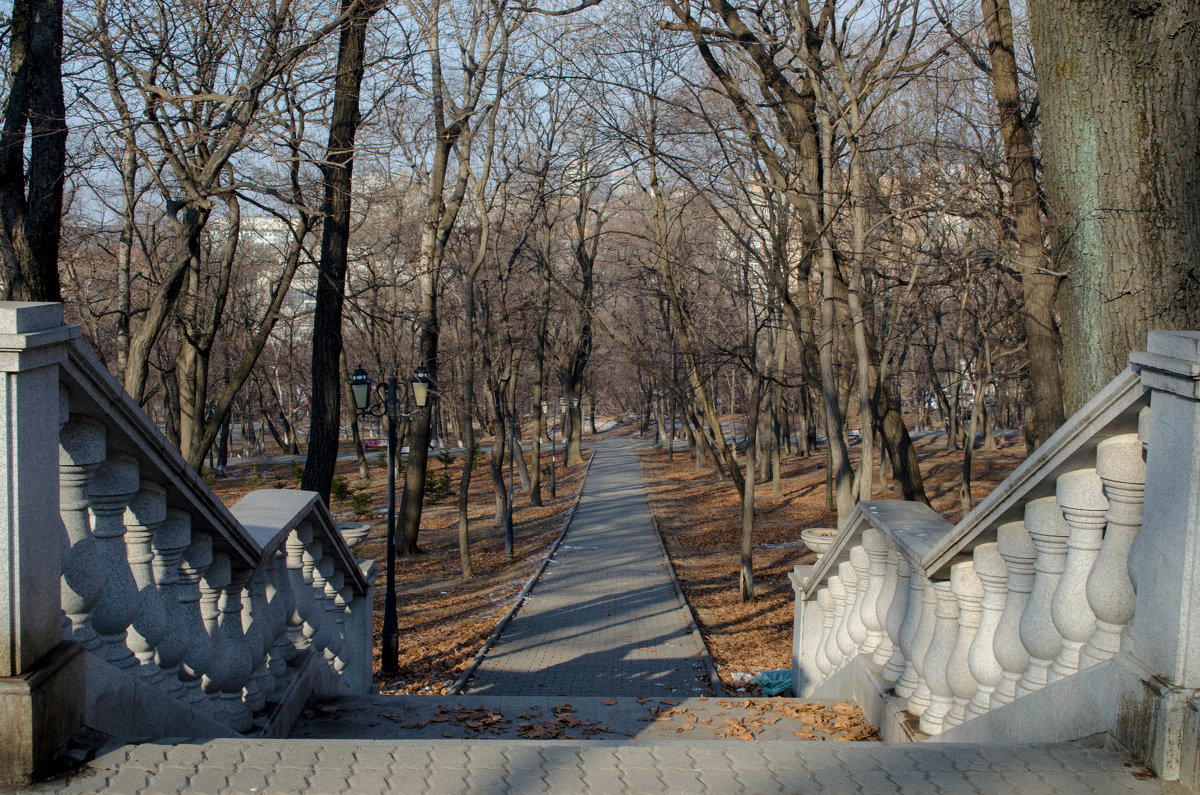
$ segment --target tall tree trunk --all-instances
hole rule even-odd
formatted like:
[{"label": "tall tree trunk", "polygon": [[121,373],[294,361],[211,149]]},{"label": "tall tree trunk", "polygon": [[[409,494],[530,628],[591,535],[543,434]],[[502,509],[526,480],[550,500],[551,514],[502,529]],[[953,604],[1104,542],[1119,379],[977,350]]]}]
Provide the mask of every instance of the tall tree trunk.
[{"label": "tall tree trunk", "polygon": [[[7,300],[62,301],[58,264],[67,134],[62,84],[63,8],[61,0],[14,0],[9,26],[9,94],[0,135],[0,296]],[[25,157],[28,130],[29,158]]]},{"label": "tall tree trunk", "polygon": [[313,326],[311,367],[312,387],[310,398],[310,435],[307,460],[302,479],[302,489],[318,492],[324,501],[328,501],[338,451],[340,424],[342,325],[352,193],[352,178],[356,133],[361,120],[359,101],[365,61],[365,36],[370,17],[380,6],[375,2],[364,3],[359,0],[342,0],[342,10],[346,16],[341,26],[330,129],[326,157],[321,167],[324,184],[322,238]]},{"label": "tall tree trunk", "polygon": [[1127,364],[1129,351],[1143,348],[1149,329],[1197,328],[1200,318],[1200,158],[1196,154],[1200,144],[1200,28],[1195,0],[1069,0],[1032,0],[1029,4],[1037,68],[1046,198],[1055,268],[1067,275],[1061,294],[1065,411],[1074,412]]},{"label": "tall tree trunk", "polygon": [[1064,422],[1062,372],[1060,366],[1060,339],[1054,313],[1059,277],[1050,271],[1044,255],[1043,234],[1030,122],[1022,111],[1009,0],[981,0],[989,44],[992,83],[996,98],[1011,185],[1015,235],[1024,296],[1022,312],[1026,338],[1026,355],[1030,372],[1032,391],[1028,404],[1030,411],[1026,432],[1027,447],[1031,450],[1039,446]]},{"label": "tall tree trunk", "polygon": [[758,378],[752,373],[747,375],[747,407],[745,471],[742,500],[742,530],[739,573],[739,595],[743,604],[754,600],[753,561],[753,535],[755,520],[755,482],[756,450],[760,400]]}]

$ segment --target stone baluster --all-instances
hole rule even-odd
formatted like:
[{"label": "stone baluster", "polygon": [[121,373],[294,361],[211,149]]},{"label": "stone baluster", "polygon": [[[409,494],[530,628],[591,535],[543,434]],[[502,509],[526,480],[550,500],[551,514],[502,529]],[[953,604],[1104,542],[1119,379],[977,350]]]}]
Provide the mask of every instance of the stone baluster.
[{"label": "stone baluster", "polygon": [[93,565],[104,569],[105,585],[100,598],[92,609],[92,625],[103,640],[103,654],[106,661],[120,668],[131,668],[138,663],[127,643],[127,631],[139,610],[138,589],[129,563],[125,538],[125,514],[127,506],[140,487],[139,468],[136,459],[126,454],[110,451],[104,463],[91,478],[90,490],[93,533],[97,543],[97,555]]},{"label": "stone baluster", "polygon": [[[901,672],[896,682],[895,691],[898,696],[905,699],[911,698],[920,682],[919,674],[915,662],[915,645],[920,634],[920,626],[923,613],[923,578],[919,572],[913,573],[911,566],[906,559],[901,559],[902,570],[908,573],[908,595],[905,614],[900,631],[900,646],[903,659]],[[928,638],[924,638],[926,649],[928,644]],[[890,668],[893,661],[889,661]]]},{"label": "stone baluster", "polygon": [[324,582],[316,582],[319,575],[316,567],[323,554],[322,544],[315,538],[311,526],[307,533],[309,540],[303,551],[302,586],[299,600],[303,608],[302,613],[304,617],[303,635],[307,642],[306,647],[318,653],[323,653],[324,647],[323,643],[325,636],[321,633],[324,610]]},{"label": "stone baluster", "polygon": [[274,691],[282,693],[284,689],[284,682],[289,674],[288,658],[295,652],[288,635],[289,619],[295,610],[286,555],[283,551],[278,551],[271,560],[272,573],[268,580],[267,590],[268,602],[271,608],[274,627],[274,636],[272,645],[268,653],[268,668],[277,682]]},{"label": "stone baluster", "polygon": [[287,625],[287,633],[289,637],[289,649],[286,659],[295,668],[298,653],[310,645],[305,631],[306,625],[306,615],[311,609],[310,587],[305,578],[303,570],[307,567],[304,554],[313,534],[309,524],[302,524],[290,533],[285,543],[286,556],[285,562],[290,600],[284,605],[288,608]]},{"label": "stone baluster", "polygon": [[231,718],[221,699],[222,688],[230,677],[235,662],[227,645],[225,637],[220,629],[221,610],[220,603],[223,591],[230,584],[232,577],[231,561],[226,553],[213,552],[211,564],[200,581],[200,608],[210,653],[201,681],[201,687],[209,701],[211,711],[217,720],[228,724]]},{"label": "stone baluster", "polygon": [[957,600],[959,613],[957,638],[947,669],[947,680],[953,695],[953,705],[943,720],[943,730],[961,724],[966,718],[966,707],[977,691],[978,683],[970,669],[969,656],[981,623],[984,592],[981,580],[975,570],[973,561],[952,565],[951,572],[951,590]]},{"label": "stone baluster", "polygon": [[931,581],[921,572],[914,572],[913,577],[921,581],[921,616],[918,631],[913,641],[912,659],[914,674],[917,683],[912,695],[907,701],[906,708],[913,716],[920,717],[931,702],[932,695],[926,676],[926,662],[934,637],[937,618],[936,614],[938,601],[936,592]]},{"label": "stone baluster", "polygon": [[183,553],[178,588],[183,626],[182,630],[186,637],[186,649],[178,669],[178,675],[187,690],[186,702],[194,709],[212,712],[211,704],[202,688],[202,679],[208,665],[212,650],[205,621],[205,609],[201,604],[202,596],[199,584],[213,563],[213,548],[211,536],[193,533],[191,542]]},{"label": "stone baluster", "polygon": [[821,611],[822,632],[814,650],[814,663],[823,677],[828,676],[834,669],[827,652],[827,645],[832,634],[834,622],[834,610],[832,597],[827,586],[819,589],[816,596],[817,605]]},{"label": "stone baluster", "polygon": [[872,528],[865,528],[862,535],[864,555],[868,564],[861,570],[856,569],[861,582],[866,582],[865,587],[861,589],[863,593],[861,613],[861,621],[865,628],[866,635],[861,649],[862,653],[873,655],[885,638],[883,630],[884,624],[880,617],[880,601],[887,572],[887,545],[882,534]]},{"label": "stone baluster", "polygon": [[344,624],[344,606],[338,606],[337,601],[338,592],[344,585],[344,575],[340,570],[336,569],[332,560],[327,557],[320,562],[324,584],[325,608],[326,614],[323,619],[323,624],[328,630],[327,640],[324,646],[324,656],[327,662],[334,664],[342,648],[343,635],[342,637],[343,626],[338,622],[339,617]]},{"label": "stone baluster", "polygon": [[230,727],[239,732],[245,732],[253,726],[253,716],[247,700],[258,701],[262,694],[252,679],[254,668],[251,651],[245,635],[243,623],[243,592],[253,573],[250,568],[232,568],[229,580],[221,589],[219,607],[220,613],[218,631],[221,637],[228,666],[219,684],[220,698]]},{"label": "stone baluster", "polygon": [[242,620],[246,645],[248,649],[253,673],[246,689],[245,703],[252,712],[256,713],[264,709],[268,695],[275,689],[275,678],[268,669],[268,650],[274,641],[274,622],[267,596],[267,586],[273,563],[269,558],[261,563],[248,580],[242,596],[243,609]]},{"label": "stone baluster", "polygon": [[1048,681],[1054,681],[1079,671],[1080,651],[1096,630],[1096,620],[1087,598],[1087,582],[1102,545],[1108,501],[1103,492],[1103,484],[1093,468],[1065,473],[1057,479],[1057,500],[1069,527],[1063,573],[1052,601],[1052,616],[1055,626],[1062,638],[1062,647],[1048,672]]},{"label": "stone baluster", "polygon": [[60,514],[65,530],[62,548],[61,604],[68,623],[69,636],[93,652],[100,649],[101,641],[91,624],[90,613],[103,592],[107,570],[97,565],[97,545],[93,536],[90,515],[89,483],[106,456],[106,429],[101,423],[85,416],[73,416],[61,427],[59,439],[60,495]]},{"label": "stone baluster", "polygon": [[335,623],[338,631],[339,645],[333,664],[334,669],[340,674],[344,673],[351,660],[354,650],[346,631],[346,620],[354,597],[353,588],[346,584],[344,575],[340,570],[336,576],[342,580],[334,598],[335,610]]},{"label": "stone baluster", "polygon": [[156,646],[156,663],[165,674],[164,688],[178,699],[184,696],[183,682],[179,678],[178,668],[188,648],[189,636],[187,615],[181,602],[183,596],[179,570],[183,554],[191,542],[191,516],[180,509],[167,508],[165,520],[155,529],[151,543],[154,551],[153,563],[155,579],[163,600],[165,632]]},{"label": "stone baluster", "polygon": [[1017,695],[1027,695],[1047,685],[1049,668],[1062,648],[1062,637],[1053,622],[1052,612],[1053,596],[1061,579],[1065,563],[1069,528],[1055,499],[1048,497],[1029,502],[1025,509],[1025,525],[1037,550],[1033,587],[1021,621],[1020,639],[1029,655],[1029,666],[1017,684]]},{"label": "stone baluster", "polygon": [[[883,671],[896,649],[895,639],[898,635],[902,615],[898,614],[894,628],[889,629],[888,619],[897,601],[897,593],[907,593],[898,591],[898,554],[885,545],[882,556],[882,573],[876,605],[875,620],[880,632],[879,642],[872,654],[871,662]],[[876,560],[872,557],[872,566]]]},{"label": "stone baluster", "polygon": [[841,645],[839,641],[839,634],[845,631],[844,622],[846,607],[846,591],[839,575],[834,575],[828,578],[828,589],[833,607],[833,622],[826,647],[826,652],[833,671],[838,670],[848,658],[841,650]]},{"label": "stone baluster", "polygon": [[[906,661],[904,649],[905,629],[915,630],[915,615],[910,622],[909,606],[911,599],[909,568],[907,560],[894,549],[889,549],[889,568],[894,569],[896,582],[887,615],[886,625],[892,648],[890,656],[881,673],[882,679],[888,682],[897,683],[903,673]],[[911,646],[912,633],[908,637],[908,642]]]},{"label": "stone baluster", "polygon": [[1034,567],[1037,551],[1024,522],[1012,522],[1001,525],[998,529],[997,549],[1007,569],[1005,603],[1002,616],[997,628],[993,644],[993,651],[1002,670],[1001,681],[991,696],[991,707],[1014,701],[1018,682],[1028,668],[1029,655],[1022,641],[1021,632],[1022,621],[1029,600],[1035,577]]},{"label": "stone baluster", "polygon": [[922,731],[932,735],[940,734],[943,730],[944,719],[954,705],[954,694],[949,682],[948,671],[958,635],[959,608],[949,580],[931,580],[936,601],[934,633],[922,668],[930,693],[930,702],[920,716],[919,726]]},{"label": "stone baluster", "polygon": [[[1005,610],[1007,570],[996,543],[985,543],[977,546],[974,551],[974,570],[981,583],[983,594],[979,626],[968,656],[969,669],[978,686],[966,708],[966,719],[982,715],[991,708],[992,695],[1003,679],[1003,672],[995,652],[995,639]],[[1019,648],[1019,634],[1015,641]]]},{"label": "stone baluster", "polygon": [[867,631],[862,619],[862,606],[866,588],[869,563],[861,544],[850,549],[849,560],[839,565],[839,572],[845,566],[845,572],[842,576],[847,592],[846,631],[852,643],[852,648],[847,654],[848,658],[856,656],[862,648],[867,635]]},{"label": "stone baluster", "polygon": [[1107,524],[1101,549],[1087,582],[1087,599],[1096,617],[1096,630],[1081,652],[1080,664],[1085,667],[1112,657],[1119,651],[1122,629],[1134,617],[1135,593],[1128,572],[1129,552],[1141,526],[1146,471],[1141,442],[1136,433],[1103,440],[1097,447],[1097,469],[1109,501]]},{"label": "stone baluster", "polygon": [[333,629],[332,622],[327,620],[328,604],[327,588],[328,578],[333,574],[333,561],[323,555],[323,543],[315,536],[306,553],[306,557],[312,557],[313,567],[311,572],[313,607],[313,615],[316,621],[315,632],[311,637],[312,648],[323,656],[327,656],[329,646],[332,641]]},{"label": "stone baluster", "polygon": [[138,593],[138,611],[128,631],[128,644],[139,664],[138,671],[152,686],[166,688],[167,684],[161,668],[155,663],[156,649],[166,633],[166,608],[163,601],[166,596],[156,579],[153,562],[155,556],[152,547],[153,537],[167,517],[166,488],[149,481],[142,481],[140,490],[130,500],[125,516],[126,532],[125,539],[129,563]]}]

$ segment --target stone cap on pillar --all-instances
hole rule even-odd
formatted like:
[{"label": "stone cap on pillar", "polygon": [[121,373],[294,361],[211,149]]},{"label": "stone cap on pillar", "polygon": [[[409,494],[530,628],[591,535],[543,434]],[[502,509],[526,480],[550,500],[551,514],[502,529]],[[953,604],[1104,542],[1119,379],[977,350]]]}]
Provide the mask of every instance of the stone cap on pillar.
[{"label": "stone cap on pillar", "polygon": [[1149,332],[1146,352],[1131,352],[1130,360],[1139,373],[1144,384],[1148,387],[1200,400],[1200,331],[1173,331],[1155,330]]},{"label": "stone cap on pillar", "polygon": [[78,326],[64,324],[62,318],[62,304],[45,302],[0,302],[0,372],[18,372],[60,362],[66,359],[66,350],[51,348],[79,337],[82,333]]}]

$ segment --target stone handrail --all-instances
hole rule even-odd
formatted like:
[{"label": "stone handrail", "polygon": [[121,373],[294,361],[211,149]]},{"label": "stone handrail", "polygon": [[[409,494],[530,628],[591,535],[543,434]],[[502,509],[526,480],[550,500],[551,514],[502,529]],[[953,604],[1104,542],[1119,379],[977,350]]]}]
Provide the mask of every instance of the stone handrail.
[{"label": "stone handrail", "polygon": [[0,646],[0,707],[28,717],[0,730],[0,768],[18,772],[0,782],[24,779],[80,724],[118,736],[212,735],[242,733],[282,734],[311,691],[364,692],[371,688],[373,562],[357,560],[325,506],[314,493],[269,489],[252,492],[229,511],[78,338],[79,328],[61,324],[61,305],[0,303],[0,367],[7,375],[4,397],[7,459],[0,491],[8,498],[7,526],[0,536],[1,576],[13,584],[0,606],[8,630]]},{"label": "stone handrail", "polygon": [[[799,633],[795,671],[805,693],[812,693],[853,660],[861,660],[896,697],[893,706],[917,720],[909,733],[935,735],[1117,653],[1121,630],[1132,616],[1133,594],[1125,570],[1130,544],[1140,525],[1140,489],[1145,480],[1142,447],[1135,430],[1150,398],[1135,372],[1125,371],[1066,424],[957,525],[952,526],[925,504],[897,501],[860,502],[830,547],[812,567],[799,567],[793,572]],[[1129,495],[1110,502],[1105,493]]]},{"label": "stone handrail", "polygon": [[1119,375],[954,527],[925,505],[895,501],[861,502],[813,566],[796,566],[793,680],[797,695],[855,699],[886,740],[1013,741],[1068,740],[1106,733],[1144,758],[1163,777],[1195,781],[1200,761],[1200,561],[1196,554],[1200,481],[1200,333],[1153,332],[1148,353],[1134,353],[1132,367]]}]

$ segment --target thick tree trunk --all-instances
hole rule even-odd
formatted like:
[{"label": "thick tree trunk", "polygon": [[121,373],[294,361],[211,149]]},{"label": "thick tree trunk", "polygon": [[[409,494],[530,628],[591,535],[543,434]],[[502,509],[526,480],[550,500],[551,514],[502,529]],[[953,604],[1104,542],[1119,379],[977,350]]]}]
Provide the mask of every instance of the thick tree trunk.
[{"label": "thick tree trunk", "polygon": [[1038,80],[1046,197],[1055,267],[1067,275],[1061,295],[1065,410],[1073,413],[1128,363],[1129,351],[1143,348],[1149,329],[1197,328],[1200,318],[1200,159],[1195,155],[1200,144],[1200,28],[1195,0],[1030,0],[1030,10]]}]

